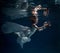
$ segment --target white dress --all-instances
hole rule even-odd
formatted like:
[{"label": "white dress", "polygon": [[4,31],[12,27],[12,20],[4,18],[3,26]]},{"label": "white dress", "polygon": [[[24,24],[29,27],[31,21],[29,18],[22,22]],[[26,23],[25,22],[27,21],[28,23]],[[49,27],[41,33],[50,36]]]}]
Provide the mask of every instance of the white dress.
[{"label": "white dress", "polygon": [[31,41],[30,37],[34,34],[37,29],[33,27],[22,26],[22,25],[15,23],[11,22],[7,22],[2,25],[2,29],[3,33],[7,34],[10,33],[14,33],[18,35],[17,41],[21,46],[23,48],[24,43],[29,42]]}]

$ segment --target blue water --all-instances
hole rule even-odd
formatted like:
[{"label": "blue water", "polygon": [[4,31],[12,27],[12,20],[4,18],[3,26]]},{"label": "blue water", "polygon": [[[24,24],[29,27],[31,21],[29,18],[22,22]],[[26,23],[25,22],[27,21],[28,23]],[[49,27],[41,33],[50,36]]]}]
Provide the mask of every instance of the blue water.
[{"label": "blue water", "polygon": [[[30,38],[32,39],[31,42],[25,44],[23,49],[22,50],[19,44],[17,44],[16,38],[17,40],[17,35],[13,33],[11,34],[7,34],[7,35],[2,33],[2,30],[0,34],[1,34],[0,37],[0,49],[1,47],[0,51],[1,49],[0,53],[60,53],[60,23],[59,25],[60,21],[60,10],[58,9],[60,9],[58,5],[58,7],[54,5],[53,6],[53,1],[51,6],[51,4],[49,4],[49,0],[45,0],[39,1],[35,0],[34,1],[37,5],[39,3],[43,4],[47,4],[49,8],[50,12],[48,17],[39,16],[41,17],[39,17],[39,21],[38,25],[43,25],[41,24],[45,21],[45,17],[47,21],[47,19],[51,21],[52,26],[48,28],[43,31],[40,32],[36,31],[36,33]],[[0,16],[4,18],[1,19],[1,22],[0,22],[2,26],[2,22],[3,24],[5,20],[6,21],[5,17],[2,15]],[[25,19],[25,21],[21,23],[21,24],[25,25],[26,22],[26,25],[29,25],[29,24]],[[21,22],[17,20],[16,20],[17,21],[13,21],[19,23]],[[44,18],[41,18],[42,17]]]}]

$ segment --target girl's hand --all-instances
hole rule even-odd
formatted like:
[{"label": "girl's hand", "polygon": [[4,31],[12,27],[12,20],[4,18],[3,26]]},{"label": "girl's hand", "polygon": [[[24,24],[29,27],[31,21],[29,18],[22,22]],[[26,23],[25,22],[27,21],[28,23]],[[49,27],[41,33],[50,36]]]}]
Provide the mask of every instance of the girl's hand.
[{"label": "girl's hand", "polygon": [[49,10],[47,9],[45,10],[44,10],[43,14],[44,16],[48,16],[49,12]]},{"label": "girl's hand", "polygon": [[49,22],[44,22],[44,26],[47,27],[47,26],[51,26],[51,23]]}]

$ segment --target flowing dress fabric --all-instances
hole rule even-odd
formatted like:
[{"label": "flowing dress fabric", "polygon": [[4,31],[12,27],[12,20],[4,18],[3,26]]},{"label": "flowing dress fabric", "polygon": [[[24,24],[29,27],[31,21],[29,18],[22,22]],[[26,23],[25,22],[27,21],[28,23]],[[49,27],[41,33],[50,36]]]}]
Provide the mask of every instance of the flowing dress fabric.
[{"label": "flowing dress fabric", "polygon": [[31,41],[31,38],[30,37],[34,34],[37,29],[33,27],[22,26],[22,25],[16,23],[10,22],[6,22],[6,23],[2,25],[2,29],[3,33],[9,33],[7,34],[12,33],[14,33],[18,35],[17,39],[17,43],[19,43],[22,49],[24,47],[22,46],[26,43]]},{"label": "flowing dress fabric", "polygon": [[19,24],[11,22],[6,22],[6,23],[2,25],[2,31],[5,33],[9,33],[16,32],[20,32],[21,35],[30,36],[34,34],[36,30],[34,27],[31,27],[23,26]]}]

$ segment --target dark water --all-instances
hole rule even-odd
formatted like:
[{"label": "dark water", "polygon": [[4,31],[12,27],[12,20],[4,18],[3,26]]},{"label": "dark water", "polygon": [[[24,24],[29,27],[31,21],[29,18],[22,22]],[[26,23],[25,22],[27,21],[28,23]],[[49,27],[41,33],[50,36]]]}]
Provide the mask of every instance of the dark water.
[{"label": "dark water", "polygon": [[[7,34],[7,35],[2,33],[1,29],[0,32],[1,32],[0,35],[0,53],[60,53],[60,6],[58,5],[54,5],[54,4],[53,0],[52,3],[50,0],[51,4],[50,2],[49,4],[49,0],[43,0],[41,1],[37,0],[39,1],[35,0],[33,1],[37,4],[39,4],[40,3],[44,5],[44,4],[48,5],[48,7],[50,11],[49,15],[46,19],[46,20],[50,20],[52,25],[52,26],[48,28],[43,31],[39,32],[38,31],[31,37],[32,41],[28,43],[25,44],[23,49],[22,50],[19,44],[17,44],[16,38],[17,40],[17,35],[12,33],[13,34]],[[7,21],[7,20],[9,20],[4,17],[4,13],[3,15],[1,11],[0,18],[0,27],[1,27],[3,23]],[[42,25],[43,21],[45,21],[45,17],[41,16],[40,18],[39,16],[39,21],[38,25]],[[29,24],[25,19],[25,21],[21,23],[21,24],[25,25],[26,22],[26,25],[29,25]],[[2,8],[3,6],[4,8],[4,4],[1,4],[1,10]],[[19,23],[21,22],[17,20],[16,20],[17,21],[13,21]],[[44,18],[41,18],[42,17]]]}]

